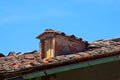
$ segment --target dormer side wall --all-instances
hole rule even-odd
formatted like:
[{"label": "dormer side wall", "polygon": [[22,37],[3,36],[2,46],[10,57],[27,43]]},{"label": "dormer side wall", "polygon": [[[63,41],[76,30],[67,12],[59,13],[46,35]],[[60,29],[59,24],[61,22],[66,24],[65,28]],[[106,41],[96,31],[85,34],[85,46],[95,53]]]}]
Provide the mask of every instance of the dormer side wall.
[{"label": "dormer side wall", "polygon": [[55,40],[56,38],[55,47],[55,51],[56,55],[65,55],[78,52],[82,51],[86,49],[85,44],[83,41],[78,41],[74,39],[69,38],[61,35],[56,35]]}]

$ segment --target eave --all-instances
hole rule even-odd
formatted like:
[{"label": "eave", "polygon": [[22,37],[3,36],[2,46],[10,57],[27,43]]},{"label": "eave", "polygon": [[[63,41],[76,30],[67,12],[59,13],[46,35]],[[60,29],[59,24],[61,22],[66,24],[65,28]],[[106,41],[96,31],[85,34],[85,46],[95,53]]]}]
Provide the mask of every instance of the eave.
[{"label": "eave", "polygon": [[49,75],[59,73],[65,71],[74,70],[75,69],[87,67],[98,65],[112,62],[116,61],[120,61],[120,55],[116,55],[116,56],[107,57],[93,60],[90,60],[85,62],[75,63],[77,64],[72,64],[64,66],[54,68],[50,69],[48,69],[41,71],[29,74],[23,75],[23,79],[32,79],[33,78],[45,76],[46,74]]}]

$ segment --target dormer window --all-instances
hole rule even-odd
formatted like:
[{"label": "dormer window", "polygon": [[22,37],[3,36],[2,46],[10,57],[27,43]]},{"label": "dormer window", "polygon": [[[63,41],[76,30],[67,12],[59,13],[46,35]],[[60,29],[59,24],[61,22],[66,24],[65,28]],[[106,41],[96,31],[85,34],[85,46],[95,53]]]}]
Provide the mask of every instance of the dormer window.
[{"label": "dormer window", "polygon": [[86,43],[84,40],[83,42],[81,38],[77,38],[73,35],[66,35],[62,32],[56,31],[51,29],[47,29],[46,31],[36,37],[41,40],[40,43],[40,50],[41,58],[44,59],[42,58],[47,58],[54,57],[60,55],[65,55],[74,53],[82,51],[86,49]]},{"label": "dormer window", "polygon": [[54,38],[46,38],[44,41],[44,45],[43,43],[44,47],[44,50],[45,48],[44,53],[46,58],[53,57],[54,57],[54,45],[55,47],[54,42]]}]

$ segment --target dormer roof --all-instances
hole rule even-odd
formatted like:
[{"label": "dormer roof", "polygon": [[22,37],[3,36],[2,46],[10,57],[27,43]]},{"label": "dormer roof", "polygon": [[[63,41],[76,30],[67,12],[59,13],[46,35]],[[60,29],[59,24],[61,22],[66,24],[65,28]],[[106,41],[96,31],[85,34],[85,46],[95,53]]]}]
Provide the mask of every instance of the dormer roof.
[{"label": "dormer roof", "polygon": [[74,35],[70,35],[66,34],[63,32],[51,29],[47,29],[42,33],[40,34],[35,38],[39,39],[43,36],[48,33],[53,33],[57,35],[61,35],[65,37],[73,39],[78,41],[82,41],[82,38],[79,38]]}]

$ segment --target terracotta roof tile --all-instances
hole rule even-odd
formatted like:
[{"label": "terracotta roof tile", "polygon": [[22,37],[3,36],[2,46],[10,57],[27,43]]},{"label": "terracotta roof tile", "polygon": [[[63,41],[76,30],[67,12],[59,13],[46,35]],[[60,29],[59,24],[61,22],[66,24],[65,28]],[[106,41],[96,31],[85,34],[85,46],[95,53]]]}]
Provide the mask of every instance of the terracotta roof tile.
[{"label": "terracotta roof tile", "polygon": [[[78,41],[82,41],[84,39],[80,38],[79,38],[74,35],[70,35],[66,34],[63,32],[62,32],[55,30],[50,29],[46,29],[45,32],[44,32],[36,37],[37,38],[39,39],[40,37],[47,33],[53,33],[65,36],[69,38],[70,38],[74,39]],[[86,40],[85,42],[87,43]]]},{"label": "terracotta roof tile", "polygon": [[89,49],[83,52],[80,52],[73,54],[57,56],[52,58],[42,60],[41,61],[39,52],[36,51],[26,52],[22,54],[21,53],[17,54],[9,53],[9,56],[1,57],[0,58],[0,75],[18,75],[15,73],[22,73],[23,71],[27,73],[31,72],[32,70],[34,71],[36,69],[40,70],[52,67],[65,65],[69,64],[73,64],[73,63],[85,61],[87,60],[99,58],[109,56],[120,54],[120,38],[114,38],[116,39],[103,40],[95,41],[88,44],[90,44],[88,48]]},{"label": "terracotta roof tile", "polygon": [[0,52],[0,57],[5,57],[5,55],[1,53]]}]

